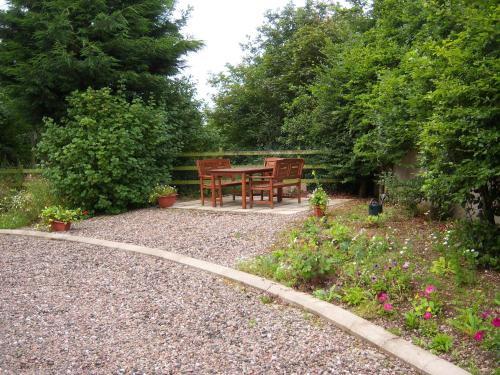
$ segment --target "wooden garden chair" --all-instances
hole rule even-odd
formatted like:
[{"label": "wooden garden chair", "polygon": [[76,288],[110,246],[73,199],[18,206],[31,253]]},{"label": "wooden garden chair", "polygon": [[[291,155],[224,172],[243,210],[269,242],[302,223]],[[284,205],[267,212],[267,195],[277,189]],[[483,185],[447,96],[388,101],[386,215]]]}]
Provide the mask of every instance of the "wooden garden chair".
[{"label": "wooden garden chair", "polygon": [[301,180],[304,163],[304,159],[298,158],[276,159],[272,175],[268,176],[250,176],[249,188],[250,194],[250,207],[253,207],[253,192],[268,192],[268,201],[255,201],[256,204],[267,204],[274,208],[274,190],[289,186],[296,186],[298,193],[298,203],[301,204]]},{"label": "wooden garden chair", "polygon": [[[231,187],[240,186],[242,182],[236,181],[232,178],[229,180],[224,180],[220,177],[216,178],[209,173],[209,170],[223,168],[231,168],[231,164],[229,159],[204,159],[202,160],[197,160],[196,162],[199,178],[201,202],[204,206],[205,197],[204,190],[206,189],[211,191],[212,201],[212,206],[216,208],[216,203],[217,195],[219,198],[221,208],[223,204],[223,187]],[[233,200],[235,200],[235,189],[232,194]]]}]

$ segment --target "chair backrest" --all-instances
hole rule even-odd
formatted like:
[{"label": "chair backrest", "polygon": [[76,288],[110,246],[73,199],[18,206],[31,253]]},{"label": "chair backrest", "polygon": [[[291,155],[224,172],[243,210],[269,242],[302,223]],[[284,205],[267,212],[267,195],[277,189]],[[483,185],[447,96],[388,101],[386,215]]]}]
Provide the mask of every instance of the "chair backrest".
[{"label": "chair backrest", "polygon": [[273,180],[277,180],[280,181],[286,178],[288,178],[289,174],[290,165],[287,159],[279,159],[274,162],[273,172],[272,176]]},{"label": "chair backrest", "polygon": [[276,161],[281,159],[283,158],[275,157],[268,157],[264,159],[264,166],[267,167],[273,167],[273,169],[276,162]]},{"label": "chair backrest", "polygon": [[289,164],[289,173],[288,178],[293,179],[299,179],[302,177],[302,173],[304,165],[304,159],[300,158],[289,158],[285,160],[287,160]]},{"label": "chair backrest", "polygon": [[210,170],[214,169],[225,168],[230,168],[231,164],[229,159],[204,159],[202,160],[196,160],[196,163],[199,177],[206,176]]},{"label": "chair backrest", "polygon": [[280,158],[274,161],[273,178],[274,180],[293,179],[299,179],[302,177],[302,173],[304,165],[304,159],[300,158]]}]

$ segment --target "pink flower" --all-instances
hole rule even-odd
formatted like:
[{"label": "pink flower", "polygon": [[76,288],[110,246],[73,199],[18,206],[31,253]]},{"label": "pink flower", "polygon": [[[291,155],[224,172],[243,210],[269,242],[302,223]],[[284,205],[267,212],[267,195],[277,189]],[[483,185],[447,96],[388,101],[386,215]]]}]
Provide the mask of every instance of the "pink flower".
[{"label": "pink flower", "polygon": [[486,319],[491,315],[491,311],[487,310],[485,311],[483,311],[480,316],[481,316],[482,319]]},{"label": "pink flower", "polygon": [[435,286],[431,285],[427,286],[424,292],[425,296],[427,296],[432,293],[432,292],[436,290]]},{"label": "pink flower", "polygon": [[476,332],[476,333],[473,338],[474,338],[474,340],[478,341],[482,341],[483,338],[485,333],[483,332],[485,331],[480,331]]},{"label": "pink flower", "polygon": [[410,263],[408,262],[404,262],[404,265],[403,263],[402,268],[406,270],[407,269],[409,268]]},{"label": "pink flower", "polygon": [[387,294],[384,292],[380,292],[377,296],[377,298],[380,303],[384,303],[387,299]]},{"label": "pink flower", "polygon": [[429,312],[425,312],[423,316],[424,320],[427,320],[431,318],[432,316],[433,315]]},{"label": "pink flower", "polygon": [[392,304],[388,303],[387,303],[383,305],[384,310],[387,311],[392,311],[393,309],[393,308]]},{"label": "pink flower", "polygon": [[493,322],[491,322],[494,327],[500,327],[500,319],[499,317],[495,317],[492,321]]}]

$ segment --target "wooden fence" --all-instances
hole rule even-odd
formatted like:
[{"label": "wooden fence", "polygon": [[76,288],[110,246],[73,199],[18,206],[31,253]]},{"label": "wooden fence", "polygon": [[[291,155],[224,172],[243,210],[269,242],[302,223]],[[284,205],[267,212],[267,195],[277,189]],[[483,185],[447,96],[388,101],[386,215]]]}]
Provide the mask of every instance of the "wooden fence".
[{"label": "wooden fence", "polygon": [[[304,168],[305,172],[315,170],[319,171],[328,169],[327,164],[317,163],[308,163],[307,156],[314,158],[325,154],[325,150],[290,150],[268,151],[226,151],[221,150],[209,152],[189,152],[178,154],[178,160],[182,160],[183,165],[178,165],[173,168],[174,179],[172,182],[173,185],[198,185],[199,183],[197,176],[195,161],[197,159],[223,157],[254,158],[260,157],[262,161],[266,157],[272,156],[295,157],[303,157],[307,160]],[[0,169],[0,175],[14,174],[22,172],[24,174],[42,174],[42,169],[24,169],[8,168],[6,169]],[[323,178],[319,178],[319,182],[324,183],[333,183],[334,179]],[[316,180],[307,177],[302,181],[305,183],[312,183]],[[254,159],[253,163],[249,163],[237,164],[247,166],[252,165],[256,165]]]}]

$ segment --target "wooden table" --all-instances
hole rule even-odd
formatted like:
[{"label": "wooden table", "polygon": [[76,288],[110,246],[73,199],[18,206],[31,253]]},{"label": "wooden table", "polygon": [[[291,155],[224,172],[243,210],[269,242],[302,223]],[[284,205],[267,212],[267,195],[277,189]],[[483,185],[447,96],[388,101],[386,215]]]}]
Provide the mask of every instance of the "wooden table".
[{"label": "wooden table", "polygon": [[[241,174],[242,192],[242,208],[246,210],[246,183],[247,175],[251,175],[261,173],[270,172],[274,171],[272,167],[235,167],[231,168],[227,168],[213,169],[207,172],[215,177],[234,177]],[[212,189],[212,201],[215,197],[215,189]]]}]

